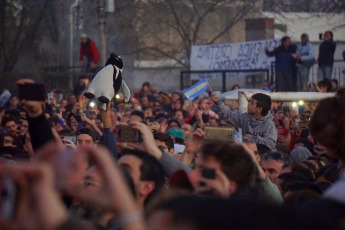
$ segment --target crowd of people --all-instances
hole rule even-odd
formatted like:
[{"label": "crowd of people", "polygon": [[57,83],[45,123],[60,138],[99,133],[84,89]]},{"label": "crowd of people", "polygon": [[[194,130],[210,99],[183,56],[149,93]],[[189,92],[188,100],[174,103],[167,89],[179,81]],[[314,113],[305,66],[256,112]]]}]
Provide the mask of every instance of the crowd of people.
[{"label": "crowd of people", "polygon": [[[309,36],[305,32],[301,36],[301,42],[296,45],[291,43],[290,37],[284,36],[281,40],[281,45],[271,51],[267,48],[265,49],[266,55],[270,57],[275,56],[275,70],[276,84],[275,91],[282,91],[292,92],[296,91],[310,91],[312,87],[316,91],[321,91],[314,82],[309,82],[310,69],[316,64],[318,65],[317,74],[317,79],[320,84],[329,86],[329,91],[332,87],[330,86],[334,84],[338,85],[338,81],[336,79],[332,79],[332,75],[334,62],[334,56],[336,48],[336,43],[333,39],[333,35],[332,31],[326,31],[321,38],[322,42],[320,43],[318,57],[315,57],[313,46],[309,41]],[[345,51],[343,51],[343,57],[345,61]]]},{"label": "crowd of people", "polygon": [[[80,90],[59,99],[56,91],[49,92],[54,96],[48,101],[20,100],[13,94],[1,109],[0,147],[0,229],[191,229],[345,229],[345,179],[344,174],[345,148],[345,89],[339,89],[335,96],[316,103],[306,104],[295,110],[288,102],[272,102],[270,97],[265,94],[258,93],[249,98],[247,113],[240,113],[235,105],[229,106],[214,93],[204,93],[194,102],[186,100],[181,92],[175,92],[170,95],[153,88],[147,81],[133,96],[129,103],[124,103],[121,94],[109,103],[105,111],[87,103]],[[205,127],[217,127],[229,130],[238,130],[240,137],[232,141],[212,140],[205,139]],[[17,83],[23,85],[33,84],[33,80],[23,79]],[[125,126],[130,135],[120,135]]]}]

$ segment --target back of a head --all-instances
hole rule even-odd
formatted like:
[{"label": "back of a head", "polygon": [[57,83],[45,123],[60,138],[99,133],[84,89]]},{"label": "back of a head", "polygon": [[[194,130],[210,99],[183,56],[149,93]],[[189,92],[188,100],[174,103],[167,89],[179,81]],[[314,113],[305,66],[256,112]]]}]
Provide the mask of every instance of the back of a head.
[{"label": "back of a head", "polygon": [[295,163],[291,163],[291,171],[295,173],[297,173],[305,177],[309,182],[313,182],[314,180],[314,176],[313,172],[310,168],[303,164],[299,162],[293,162]]},{"label": "back of a head", "polygon": [[345,161],[345,101],[345,88],[338,90],[336,97],[327,98],[319,102],[310,121],[310,130],[313,137],[315,141],[319,142],[330,150],[332,150],[332,157],[336,157],[341,159]]},{"label": "back of a head", "polygon": [[270,151],[272,151],[265,145],[261,144],[257,144],[257,148],[259,153],[261,156]]},{"label": "back of a head", "polygon": [[300,146],[293,149],[290,154],[290,160],[293,162],[303,160],[307,160],[310,156],[311,158],[312,154],[308,149],[308,148],[301,146]]},{"label": "back of a head", "polygon": [[203,145],[201,154],[203,159],[212,158],[212,157],[220,163],[222,172],[226,175],[228,179],[235,182],[238,187],[238,191],[248,190],[253,184],[255,176],[255,166],[253,161],[249,155],[241,145],[234,143],[210,142],[205,142]]},{"label": "back of a head", "polygon": [[[168,213],[169,215],[164,223],[167,229],[172,226],[174,229],[178,229],[219,230],[237,229],[246,230],[255,230],[278,229],[282,230],[293,229],[308,229],[303,225],[306,225],[307,221],[297,223],[290,219],[297,215],[302,220],[304,220],[302,214],[297,210],[293,212],[288,212],[278,206],[272,205],[255,200],[255,201],[250,200],[250,201],[231,199],[225,200],[225,199],[196,196],[180,196],[167,200],[160,204],[154,212],[149,216],[150,220],[156,219],[156,222],[152,221],[148,221],[153,225],[156,224],[158,219],[153,217],[156,213],[159,214]],[[257,214],[259,213],[265,213],[265,218]]]},{"label": "back of a head", "polygon": [[320,197],[320,194],[317,192],[310,190],[300,190],[302,191],[298,191],[290,195],[285,198],[283,204],[284,206],[291,205],[300,205],[301,203],[316,199]]},{"label": "back of a head", "polygon": [[316,179],[322,176],[326,180],[331,183],[334,183],[339,177],[339,172],[337,164],[333,163],[330,163],[320,168],[316,175]]},{"label": "back of a head", "polygon": [[262,109],[261,115],[262,114],[264,116],[268,114],[268,112],[271,108],[272,103],[271,100],[270,96],[267,95],[262,93],[257,93],[253,95],[252,94],[252,99],[255,99],[257,102],[257,107],[261,107]]}]

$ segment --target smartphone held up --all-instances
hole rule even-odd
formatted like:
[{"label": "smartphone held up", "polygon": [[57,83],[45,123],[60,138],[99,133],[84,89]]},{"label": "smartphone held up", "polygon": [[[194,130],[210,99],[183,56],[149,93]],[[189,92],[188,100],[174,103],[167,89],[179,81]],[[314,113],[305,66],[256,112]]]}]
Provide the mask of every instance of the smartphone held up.
[{"label": "smartphone held up", "polygon": [[234,140],[234,129],[232,128],[216,127],[206,126],[204,130],[205,134],[204,139],[206,141],[228,141],[233,142]]},{"label": "smartphone held up", "polygon": [[119,125],[116,130],[117,140],[117,141],[122,142],[126,142],[137,143],[141,141],[142,140],[141,135],[139,131],[133,128],[129,125]]},{"label": "smartphone held up", "polygon": [[18,95],[20,100],[40,101],[45,101],[46,97],[44,84],[40,84],[37,83],[33,84],[18,85]]}]

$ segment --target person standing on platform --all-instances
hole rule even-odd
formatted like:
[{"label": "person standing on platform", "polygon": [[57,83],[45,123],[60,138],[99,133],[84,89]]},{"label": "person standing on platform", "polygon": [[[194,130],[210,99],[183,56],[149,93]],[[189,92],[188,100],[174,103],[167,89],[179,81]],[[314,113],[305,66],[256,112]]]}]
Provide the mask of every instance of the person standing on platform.
[{"label": "person standing on platform", "polygon": [[284,36],[281,40],[281,45],[272,51],[268,51],[270,50],[266,47],[265,49],[266,55],[270,57],[275,56],[275,65],[276,85],[276,91],[296,91],[295,80],[295,61],[291,54],[296,53],[296,46],[291,45],[291,40],[289,36]]},{"label": "person standing on platform", "polygon": [[332,76],[334,59],[334,55],[336,47],[336,43],[333,40],[333,33],[330,31],[326,31],[323,36],[323,42],[320,44],[319,49],[319,56],[317,60],[317,64],[319,65],[318,70],[318,81],[320,81],[326,78],[331,81]]},{"label": "person standing on platform", "polygon": [[305,33],[301,35],[301,43],[297,45],[297,49],[296,53],[293,53],[292,56],[296,61],[297,71],[297,91],[303,91],[303,85],[310,80],[309,79],[310,68],[315,64],[314,51],[313,47],[309,41],[309,35]]}]

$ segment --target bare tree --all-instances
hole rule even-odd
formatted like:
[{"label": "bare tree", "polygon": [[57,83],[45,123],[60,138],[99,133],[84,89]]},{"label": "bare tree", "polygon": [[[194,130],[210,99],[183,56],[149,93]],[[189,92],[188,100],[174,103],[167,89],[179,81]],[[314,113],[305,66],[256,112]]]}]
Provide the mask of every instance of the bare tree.
[{"label": "bare tree", "polygon": [[[52,0],[1,0],[0,3],[0,44],[0,61],[3,73],[12,70],[19,59],[28,49],[34,47],[34,42],[37,37],[40,26],[45,16],[45,14]],[[57,32],[52,30],[51,33]]]},{"label": "bare tree", "polygon": [[245,18],[250,13],[259,8],[258,0],[245,0],[241,1],[237,0],[186,0],[182,1],[178,0],[169,0],[163,1],[157,0],[135,1],[121,1],[117,0],[117,10],[114,16],[117,21],[122,21],[123,27],[134,29],[136,37],[135,41],[137,45],[126,50],[128,54],[139,53],[138,58],[155,60],[160,59],[166,59],[173,60],[177,63],[186,68],[190,68],[189,61],[191,53],[191,46],[197,44],[209,44],[217,42],[228,42],[231,37],[229,33],[234,26]]}]

